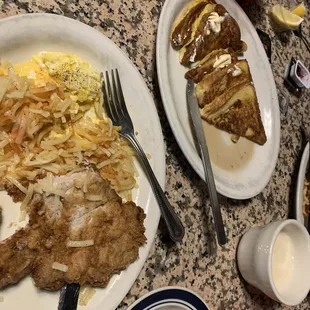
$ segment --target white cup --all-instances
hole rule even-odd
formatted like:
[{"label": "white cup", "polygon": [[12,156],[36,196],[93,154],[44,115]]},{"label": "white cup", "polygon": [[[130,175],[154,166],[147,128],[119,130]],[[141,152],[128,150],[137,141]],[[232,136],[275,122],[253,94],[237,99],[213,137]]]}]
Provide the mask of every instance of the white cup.
[{"label": "white cup", "polygon": [[295,220],[284,220],[272,223],[262,227],[255,227],[248,231],[242,238],[238,247],[237,258],[239,270],[246,281],[260,290],[273,299],[281,303],[291,306],[301,303],[308,293],[310,289],[310,236],[304,226]]}]

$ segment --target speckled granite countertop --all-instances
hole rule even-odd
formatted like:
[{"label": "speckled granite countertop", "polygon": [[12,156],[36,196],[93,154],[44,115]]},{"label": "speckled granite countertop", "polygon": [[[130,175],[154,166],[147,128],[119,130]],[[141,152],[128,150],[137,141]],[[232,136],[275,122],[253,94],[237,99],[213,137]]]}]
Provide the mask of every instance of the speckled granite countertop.
[{"label": "speckled granite countertop", "polygon": [[[210,201],[204,190],[203,183],[193,170],[183,155],[173,136],[164,112],[156,80],[155,59],[155,40],[158,20],[164,0],[84,0],[80,1],[72,0],[0,0],[0,18],[12,15],[29,12],[47,12],[65,15],[81,21],[101,31],[125,51],[139,69],[153,94],[157,105],[167,146],[167,183],[166,188],[170,201],[180,215],[186,226],[186,235],[182,244],[174,245],[168,242],[164,225],[160,224],[159,231],[149,256],[140,275],[119,309],[124,310],[138,298],[153,289],[165,286],[178,285],[194,290],[207,302],[211,309],[227,310],[232,309],[290,309],[269,299],[241,279],[238,272],[235,258],[238,241],[245,232],[255,225],[263,225],[279,219],[286,218],[293,203],[294,172],[301,151],[300,126],[303,118],[306,127],[310,130],[310,90],[304,92],[300,100],[294,97],[282,86],[282,78],[285,64],[294,56],[302,60],[310,67],[310,55],[300,40],[292,34],[279,36],[271,30],[266,12],[271,5],[280,2],[275,0],[257,0],[254,4],[248,5],[245,9],[255,26],[269,33],[272,40],[272,69],[278,86],[284,93],[289,103],[289,108],[286,116],[281,115],[281,145],[278,163],[268,186],[255,198],[245,201],[236,201],[224,199],[223,217],[228,229],[229,244],[221,248],[215,244],[210,212],[206,215],[204,205]],[[310,309],[310,297],[300,305],[291,309]],[[310,17],[308,13],[305,29],[307,37],[310,38]],[[209,253],[216,250],[216,256]]]}]

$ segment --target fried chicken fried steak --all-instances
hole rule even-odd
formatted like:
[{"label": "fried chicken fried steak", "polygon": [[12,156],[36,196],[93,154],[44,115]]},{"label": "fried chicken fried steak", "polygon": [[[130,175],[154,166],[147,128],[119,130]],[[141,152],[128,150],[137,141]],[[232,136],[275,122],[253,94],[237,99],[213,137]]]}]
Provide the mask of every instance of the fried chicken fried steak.
[{"label": "fried chicken fried steak", "polygon": [[[145,229],[143,223],[145,216],[143,209],[137,206],[132,202],[122,203],[121,199],[111,187],[108,181],[102,179],[99,174],[89,169],[88,169],[65,176],[50,176],[38,181],[35,193],[29,205],[29,224],[24,228],[0,243],[0,288],[15,283],[28,274],[32,276],[37,287],[49,290],[57,290],[67,283],[89,284],[101,287],[106,286],[113,275],[118,273],[138,258],[139,247],[145,243],[146,239],[144,235]],[[53,269],[58,265],[65,268],[61,270]]]}]

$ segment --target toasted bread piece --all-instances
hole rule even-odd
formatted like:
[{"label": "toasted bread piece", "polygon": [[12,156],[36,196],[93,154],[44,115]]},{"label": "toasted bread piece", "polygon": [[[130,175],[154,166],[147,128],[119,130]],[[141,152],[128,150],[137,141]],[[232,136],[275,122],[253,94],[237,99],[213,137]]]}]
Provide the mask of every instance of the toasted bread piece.
[{"label": "toasted bread piece", "polygon": [[263,145],[267,140],[261,118],[257,99],[254,87],[251,83],[245,82],[230,88],[221,95],[215,99],[209,104],[204,106],[204,108],[200,110],[202,118],[219,129],[223,130],[237,136],[241,136],[246,138],[253,142]]},{"label": "toasted bread piece", "polygon": [[222,56],[227,54],[230,55],[231,61],[232,62],[238,61],[237,60],[237,55],[229,48],[225,49],[221,49],[215,50],[210,53],[203,58],[196,67],[186,72],[185,77],[186,79],[190,79],[194,81],[194,83],[198,83],[208,74],[216,70],[215,64],[218,59]]},{"label": "toasted bread piece", "polygon": [[[180,49],[179,55],[179,59],[180,63],[185,65],[187,64],[182,63],[182,59],[183,59],[187,50],[187,47],[192,46],[194,42],[192,41],[196,40],[200,40],[204,38],[203,37],[199,37],[197,38],[196,34],[199,27],[202,23],[204,19],[210,15],[214,10],[216,6],[216,4],[207,4],[202,11],[199,16],[195,19],[193,24],[192,27],[192,32],[190,40]],[[186,55],[189,59],[187,65],[189,65],[194,62],[195,54],[195,49],[192,54],[188,55]]]},{"label": "toasted bread piece", "polygon": [[250,83],[252,80],[250,71],[247,60],[243,59],[241,60],[237,60],[226,66],[218,69],[204,76],[204,78],[197,84],[196,89],[196,94],[200,107],[203,107],[211,102],[216,98],[222,94],[228,89],[242,83],[246,82]]},{"label": "toasted bread piece", "polygon": [[[239,26],[235,19],[229,15],[224,6],[217,4],[215,5],[207,5],[196,20],[193,26],[194,33],[192,36],[192,40],[180,50],[180,61],[182,65],[188,66],[203,59],[208,54],[214,50],[221,49],[230,48],[235,52],[241,52],[246,47],[241,40],[241,34]],[[212,16],[222,20],[220,21],[219,32],[215,32],[212,28],[210,19]]]},{"label": "toasted bread piece", "polygon": [[174,49],[179,49],[190,41],[192,37],[192,27],[195,21],[202,11],[206,5],[212,3],[216,2],[213,0],[194,0],[184,7],[184,8],[174,22],[171,31],[170,36],[170,40],[171,44]]}]

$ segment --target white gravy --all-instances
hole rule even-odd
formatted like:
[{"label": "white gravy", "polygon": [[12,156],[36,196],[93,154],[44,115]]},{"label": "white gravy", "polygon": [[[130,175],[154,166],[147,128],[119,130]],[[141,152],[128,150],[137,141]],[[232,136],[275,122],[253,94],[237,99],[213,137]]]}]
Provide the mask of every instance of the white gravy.
[{"label": "white gravy", "polygon": [[292,240],[288,234],[284,232],[280,232],[275,241],[272,256],[272,277],[275,285],[279,293],[285,291],[289,286],[290,281],[293,275],[294,269],[294,257],[295,255],[294,250],[294,246]]}]

